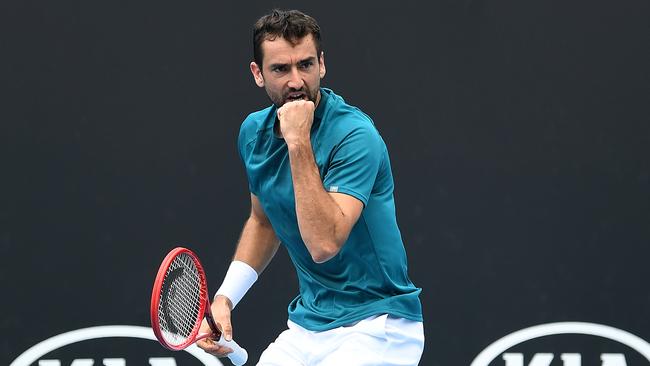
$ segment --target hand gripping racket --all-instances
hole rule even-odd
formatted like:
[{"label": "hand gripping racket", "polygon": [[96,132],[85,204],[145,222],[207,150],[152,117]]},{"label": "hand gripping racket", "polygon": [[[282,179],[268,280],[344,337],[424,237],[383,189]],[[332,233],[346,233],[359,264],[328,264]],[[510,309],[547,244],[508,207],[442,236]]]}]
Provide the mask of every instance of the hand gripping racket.
[{"label": "hand gripping racket", "polygon": [[205,273],[197,256],[189,249],[178,247],[167,254],[160,267],[155,280],[152,293],[150,311],[152,327],[156,337],[163,346],[174,351],[182,350],[199,340],[212,336],[212,334],[198,334],[204,315],[214,335],[219,339],[218,343],[226,346],[234,350],[228,356],[234,365],[238,366],[242,365],[247,361],[248,355],[245,349],[241,348],[234,340],[229,342],[223,341],[222,333],[218,329],[211,313]]}]

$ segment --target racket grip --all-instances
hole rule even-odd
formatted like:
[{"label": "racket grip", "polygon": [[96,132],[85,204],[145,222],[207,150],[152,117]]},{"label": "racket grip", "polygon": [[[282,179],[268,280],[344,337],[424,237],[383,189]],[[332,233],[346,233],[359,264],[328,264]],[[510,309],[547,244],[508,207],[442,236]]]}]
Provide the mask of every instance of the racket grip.
[{"label": "racket grip", "polygon": [[218,342],[221,345],[231,348],[233,352],[227,355],[227,356],[235,366],[241,366],[246,363],[248,358],[248,354],[246,350],[237,344],[234,340],[226,341],[222,335]]}]

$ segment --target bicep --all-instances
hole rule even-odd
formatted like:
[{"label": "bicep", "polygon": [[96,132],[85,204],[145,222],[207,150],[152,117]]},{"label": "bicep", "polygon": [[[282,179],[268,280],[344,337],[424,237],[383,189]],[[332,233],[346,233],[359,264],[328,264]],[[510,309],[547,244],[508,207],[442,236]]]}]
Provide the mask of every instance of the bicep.
[{"label": "bicep", "polygon": [[336,230],[346,239],[359,218],[364,206],[363,202],[354,196],[342,193],[329,193],[330,197],[336,202],[341,211],[342,215],[340,230]]}]

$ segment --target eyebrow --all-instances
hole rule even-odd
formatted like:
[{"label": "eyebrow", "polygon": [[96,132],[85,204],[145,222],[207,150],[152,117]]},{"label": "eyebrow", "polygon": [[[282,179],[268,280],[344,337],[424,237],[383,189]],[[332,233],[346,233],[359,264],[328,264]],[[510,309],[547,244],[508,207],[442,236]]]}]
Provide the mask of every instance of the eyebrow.
[{"label": "eyebrow", "polygon": [[[308,62],[315,62],[317,57],[311,56],[304,59],[298,61],[297,64],[302,64]],[[270,68],[275,68],[284,66],[288,66],[290,64],[284,63],[274,63],[269,65]]]}]

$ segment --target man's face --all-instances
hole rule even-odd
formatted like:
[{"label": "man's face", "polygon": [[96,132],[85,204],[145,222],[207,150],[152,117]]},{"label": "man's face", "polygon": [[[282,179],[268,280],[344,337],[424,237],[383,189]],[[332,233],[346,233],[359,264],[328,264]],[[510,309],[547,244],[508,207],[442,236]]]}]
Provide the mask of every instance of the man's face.
[{"label": "man's face", "polygon": [[272,40],[265,40],[261,45],[263,53],[263,64],[261,69],[255,62],[251,63],[250,67],[257,85],[264,88],[272,102],[278,107],[295,100],[311,100],[317,105],[320,99],[320,80],[325,74],[325,67],[323,55],[318,55],[312,34],[300,39],[295,45],[280,36]]}]

